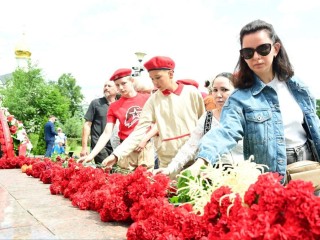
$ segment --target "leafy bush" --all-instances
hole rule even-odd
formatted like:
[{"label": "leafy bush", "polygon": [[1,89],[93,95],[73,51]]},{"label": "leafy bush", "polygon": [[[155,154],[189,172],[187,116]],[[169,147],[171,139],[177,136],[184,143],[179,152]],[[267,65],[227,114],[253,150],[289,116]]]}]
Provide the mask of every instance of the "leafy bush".
[{"label": "leafy bush", "polygon": [[79,145],[80,147],[82,143],[82,139],[80,138],[68,138],[67,141],[67,143],[69,150],[73,151],[76,150],[76,149]]},{"label": "leafy bush", "polygon": [[36,133],[29,133],[28,136],[31,143],[33,147],[33,149],[37,146],[39,138],[39,135]]},{"label": "leafy bush", "polygon": [[62,127],[63,131],[69,139],[72,138],[81,138],[82,136],[82,131],[84,120],[83,120],[78,117],[72,117],[65,122],[64,127]]}]

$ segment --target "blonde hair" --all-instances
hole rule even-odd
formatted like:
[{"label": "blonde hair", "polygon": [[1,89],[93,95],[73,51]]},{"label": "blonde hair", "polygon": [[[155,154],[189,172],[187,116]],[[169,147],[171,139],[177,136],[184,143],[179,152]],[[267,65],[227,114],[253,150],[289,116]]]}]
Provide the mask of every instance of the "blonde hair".
[{"label": "blonde hair", "polygon": [[151,93],[154,88],[154,86],[151,80],[150,79],[134,78],[134,84],[133,82],[134,87],[137,92],[147,92]]}]

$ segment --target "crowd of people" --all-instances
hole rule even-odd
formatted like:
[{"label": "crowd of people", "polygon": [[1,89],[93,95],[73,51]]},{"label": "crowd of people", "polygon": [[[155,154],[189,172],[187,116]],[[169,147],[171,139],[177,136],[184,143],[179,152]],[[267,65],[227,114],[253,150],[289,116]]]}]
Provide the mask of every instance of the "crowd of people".
[{"label": "crowd of people", "polygon": [[[214,164],[218,161],[230,163],[238,162],[253,156],[256,163],[267,166],[266,171],[276,172],[285,177],[286,166],[291,163],[303,160],[320,161],[320,123],[316,111],[316,102],[306,85],[296,77],[284,45],[271,24],[261,20],[255,20],[244,26],[240,32],[240,46],[239,57],[234,73],[222,72],[211,81],[207,82],[208,94],[204,94],[199,91],[197,82],[189,79],[175,80],[175,62],[170,57],[156,56],[143,63],[154,86],[143,87],[143,83],[136,84],[130,68],[118,68],[104,86],[105,96],[92,101],[86,114],[83,128],[81,157],[78,162],[87,163],[93,161],[109,169],[115,166],[127,170],[132,170],[141,165],[154,170],[154,174],[163,173],[173,178],[182,170],[187,169],[196,175],[204,164]],[[53,124],[56,118],[52,117],[46,125],[46,141],[49,148],[54,145],[54,136],[59,134],[54,131]],[[91,139],[91,153],[87,148],[89,135]]]}]

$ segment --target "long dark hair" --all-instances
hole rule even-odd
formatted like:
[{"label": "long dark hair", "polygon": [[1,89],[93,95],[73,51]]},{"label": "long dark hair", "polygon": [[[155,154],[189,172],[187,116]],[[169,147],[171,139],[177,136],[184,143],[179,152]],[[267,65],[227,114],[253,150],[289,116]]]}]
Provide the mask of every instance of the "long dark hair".
[{"label": "long dark hair", "polygon": [[[278,79],[281,81],[286,81],[294,75],[294,72],[290,62],[286,51],[280,39],[276,33],[272,25],[268,23],[261,20],[256,20],[249,23],[242,28],[240,32],[240,44],[242,48],[243,40],[244,36],[262,30],[266,31],[273,43],[280,43],[281,46],[278,54],[273,60],[272,66],[273,70],[277,75]],[[247,64],[243,57],[239,53],[239,59],[235,71],[236,75],[235,88],[248,88],[252,86],[254,81],[254,74]]]}]

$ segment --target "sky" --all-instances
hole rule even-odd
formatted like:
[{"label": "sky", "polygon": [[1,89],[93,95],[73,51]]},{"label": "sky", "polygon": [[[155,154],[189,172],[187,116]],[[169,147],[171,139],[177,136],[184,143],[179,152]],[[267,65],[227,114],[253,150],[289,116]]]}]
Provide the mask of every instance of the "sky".
[{"label": "sky", "polygon": [[[308,85],[316,97],[320,100],[319,75],[316,71],[319,67],[320,46],[320,1],[316,0],[163,0],[74,0],[12,0],[0,2],[0,75],[13,72],[17,65],[14,53],[16,45],[24,32],[31,54],[31,61],[43,70],[44,77],[49,81],[57,81],[62,74],[69,73],[74,77],[81,88],[87,102],[102,96],[103,83],[119,68],[129,68],[139,65],[135,52],[143,52],[147,54],[142,63],[154,56],[158,55],[171,57],[176,62],[175,79],[189,78],[198,81],[201,87],[205,81],[211,79],[220,72],[233,72],[239,56],[239,33],[242,27],[253,20],[261,19],[272,24],[286,49],[297,76]],[[145,81],[151,81],[144,70],[141,77]]]}]

